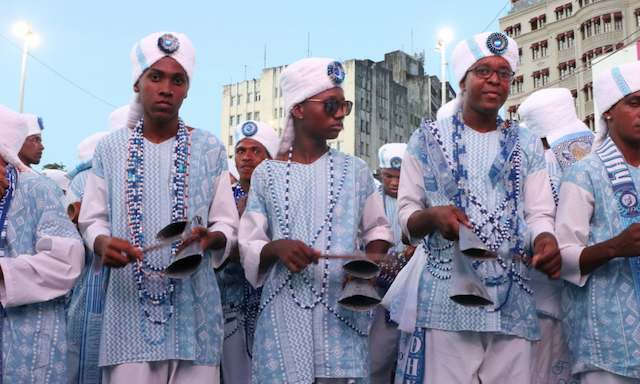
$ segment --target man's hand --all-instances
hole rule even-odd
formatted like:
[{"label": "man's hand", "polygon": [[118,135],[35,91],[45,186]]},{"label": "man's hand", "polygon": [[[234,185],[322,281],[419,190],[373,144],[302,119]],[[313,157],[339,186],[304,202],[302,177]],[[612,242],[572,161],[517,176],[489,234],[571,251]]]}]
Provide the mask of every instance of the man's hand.
[{"label": "man's hand", "polygon": [[287,239],[279,239],[271,242],[265,245],[262,250],[261,257],[270,259],[276,257],[291,271],[294,273],[299,273],[312,263],[317,264],[320,252],[310,248],[304,243],[300,241]]},{"label": "man's hand", "polygon": [[562,261],[556,238],[551,233],[545,232],[538,235],[534,241],[534,255],[532,259],[532,265],[537,269],[546,274],[547,274],[548,278],[554,280],[560,278]]},{"label": "man's hand", "polygon": [[94,249],[97,254],[101,256],[103,265],[108,267],[117,268],[125,267],[127,264],[143,258],[141,250],[132,246],[129,242],[123,239],[101,235],[96,238],[94,245]]},{"label": "man's hand", "polygon": [[454,206],[440,206],[429,208],[431,218],[436,228],[443,238],[450,241],[457,241],[458,237],[459,225],[462,224],[468,227],[472,225],[467,216],[462,210]]}]

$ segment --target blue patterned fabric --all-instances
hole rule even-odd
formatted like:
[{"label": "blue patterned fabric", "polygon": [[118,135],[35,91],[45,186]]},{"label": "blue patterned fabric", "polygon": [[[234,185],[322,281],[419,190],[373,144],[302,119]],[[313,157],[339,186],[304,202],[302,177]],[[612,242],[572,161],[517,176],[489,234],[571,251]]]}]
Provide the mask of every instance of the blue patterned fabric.
[{"label": "blue patterned fabric", "polygon": [[382,184],[377,188],[378,189],[383,199],[385,214],[389,220],[392,229],[394,233],[395,238],[395,242],[393,246],[389,248],[388,252],[402,252],[406,246],[402,242],[402,230],[398,222],[397,213],[397,199],[390,196],[384,195],[384,188]]},{"label": "blue patterned fabric", "polygon": [[[540,332],[536,315],[536,309],[531,295],[517,284],[506,281],[498,285],[485,285],[496,307],[465,307],[454,302],[449,298],[450,280],[448,271],[440,269],[451,262],[453,243],[443,239],[438,232],[426,238],[431,249],[430,255],[426,255],[424,246],[417,247],[414,257],[428,257],[419,285],[416,327],[456,331],[493,332],[521,337],[531,340],[539,340]],[[498,180],[494,188],[490,175],[494,160],[501,150],[499,132],[480,133],[467,127],[464,131],[465,136],[468,177],[468,187],[490,213],[505,199],[505,177]],[[522,162],[521,189],[527,175],[546,167],[543,149],[538,137],[528,130],[521,127],[518,136],[519,144],[522,150]],[[476,270],[483,281],[491,280],[503,275],[504,271],[497,261],[476,263]],[[451,117],[436,122],[446,153],[451,156],[453,146],[451,133],[454,129]],[[427,206],[444,206],[453,204],[446,194],[442,185],[437,185],[436,191],[426,189]],[[407,148],[408,154],[422,164],[422,157],[420,139],[422,135],[419,129],[412,135]],[[472,222],[479,222],[483,220],[483,216],[476,206],[470,206],[467,214]],[[523,204],[519,204],[518,219],[522,233],[526,234],[529,228],[524,220]],[[516,272],[528,277],[528,268],[521,262],[516,262]],[[506,240],[497,251],[502,254],[509,254]],[[532,251],[527,249],[528,255]],[[501,310],[496,310],[501,305]]]},{"label": "blue patterned fabric", "polygon": [[[134,275],[134,263],[120,269],[107,269],[105,276],[105,291],[103,315],[103,325],[100,344],[100,366],[146,361],[162,361],[171,359],[190,360],[196,364],[212,366],[219,364],[223,333],[222,308],[218,286],[209,251],[206,251],[201,264],[195,273],[186,278],[176,280],[176,290],[174,294],[174,313],[165,324],[156,324],[150,321],[145,314],[145,309],[153,319],[165,319],[169,311],[169,302],[151,307],[148,303],[143,306],[138,297],[138,289]],[[158,231],[171,221],[173,191],[170,172],[175,137],[157,145],[145,140],[145,188],[142,204],[144,247],[150,245]],[[196,129],[191,132],[191,152],[188,185],[187,217],[208,217],[216,179],[227,167],[226,152],[221,142],[213,135],[206,131]],[[130,239],[125,203],[125,172],[130,130],[118,130],[101,139],[94,154],[93,172],[97,176],[105,179],[110,210],[111,235],[119,238]],[[167,265],[171,257],[170,246],[144,254],[153,265]],[[158,279],[144,279],[150,293],[159,294],[167,285],[166,278]]]},{"label": "blue patterned fabric", "polygon": [[[563,303],[565,335],[572,356],[573,374],[595,369],[602,369],[619,375],[636,378],[640,378],[640,312],[630,264],[626,258],[616,258],[595,270],[582,288],[566,282],[563,294]],[[566,170],[563,176],[561,189],[568,183],[575,184],[591,194],[595,201],[595,209],[590,222],[590,231],[587,246],[591,246],[610,239],[620,234],[625,228],[621,221],[605,167],[596,154],[590,154]],[[640,171],[636,168],[627,166],[637,187],[640,180]]]},{"label": "blue patterned fabric", "polygon": [[[366,383],[369,367],[368,335],[369,323],[368,314],[350,311],[338,305],[337,300],[342,292],[344,272],[342,266],[345,261],[337,259],[321,259],[318,265],[311,264],[301,274],[293,274],[279,261],[275,263],[264,285],[261,302],[261,311],[256,330],[253,365],[254,383],[312,383],[315,377],[342,378],[354,378]],[[291,163],[291,193],[290,198],[291,238],[310,243],[327,215],[329,195],[328,170],[329,156],[326,154],[312,164]],[[331,254],[347,254],[355,251],[358,240],[358,227],[362,219],[365,200],[373,193],[378,193],[370,170],[361,159],[350,157],[344,185],[335,207],[332,221]],[[272,241],[284,238],[283,230],[277,213],[282,211],[285,204],[285,183],[287,166],[285,162],[267,160],[255,169],[246,210],[263,215],[268,222]],[[346,155],[331,148],[335,166],[336,194],[338,181],[345,167]],[[327,245],[327,225],[312,248],[325,252]],[[312,289],[319,293],[322,291],[325,266],[328,273],[328,282],[323,297],[325,303],[318,301]],[[313,306],[309,310],[302,306]]]},{"label": "blue patterned fabric", "polygon": [[[5,314],[3,326],[3,345],[4,383],[66,383],[69,375],[67,357],[68,344],[65,329],[66,324],[64,302],[62,298],[44,302],[14,307],[4,308]],[[78,233],[66,214],[65,207],[61,204],[58,191],[53,189],[49,179],[31,172],[21,172],[18,177],[17,189],[9,210],[7,221],[7,246],[5,250],[5,257],[15,258],[20,255],[35,254],[36,243],[45,236],[61,237],[80,240]]]},{"label": "blue patterned fabric", "polygon": [[[85,384],[100,384],[102,380],[102,372],[98,365],[100,333],[102,323],[103,289],[104,268],[98,273],[94,272],[92,266],[94,255],[92,251],[85,247],[85,268],[67,301],[68,305],[67,314],[67,334],[70,346],[70,368],[78,371],[71,372],[70,376],[74,383]],[[69,188],[75,198],[74,202],[82,202],[84,192],[91,170],[90,163],[85,162],[75,169],[83,169],[76,173],[71,182]]]}]

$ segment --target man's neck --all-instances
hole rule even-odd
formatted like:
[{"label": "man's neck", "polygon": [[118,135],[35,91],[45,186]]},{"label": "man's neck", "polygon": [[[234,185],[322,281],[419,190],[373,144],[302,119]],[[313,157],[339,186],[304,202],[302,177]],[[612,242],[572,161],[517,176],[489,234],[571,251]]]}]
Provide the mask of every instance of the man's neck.
[{"label": "man's neck", "polygon": [[463,118],[466,125],[471,128],[481,133],[491,132],[497,129],[497,124],[496,120],[498,116],[497,110],[495,113],[480,113],[468,107],[463,109]]},{"label": "man's neck", "polygon": [[292,161],[304,164],[311,164],[321,157],[327,152],[328,147],[325,140],[320,141],[316,141],[309,138],[298,135],[296,135],[293,146],[294,150],[292,156]]},{"label": "man's neck", "polygon": [[179,127],[178,116],[166,121],[161,121],[153,120],[150,116],[145,113],[145,117],[143,125],[143,136],[152,143],[161,143],[177,135]]},{"label": "man's neck", "polygon": [[617,146],[621,152],[627,164],[636,167],[640,167],[640,147],[636,144],[632,143],[622,140],[612,138]]},{"label": "man's neck", "polygon": [[239,180],[240,185],[244,193],[246,194],[249,192],[250,186],[250,180],[241,180],[243,179]]}]

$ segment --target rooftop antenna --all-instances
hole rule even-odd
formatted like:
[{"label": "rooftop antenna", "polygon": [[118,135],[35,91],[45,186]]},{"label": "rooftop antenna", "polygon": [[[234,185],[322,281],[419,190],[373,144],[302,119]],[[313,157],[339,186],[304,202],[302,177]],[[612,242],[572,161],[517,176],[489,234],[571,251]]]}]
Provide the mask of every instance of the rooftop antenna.
[{"label": "rooftop antenna", "polygon": [[264,58],[263,69],[266,69],[267,50],[267,43],[265,43],[264,54]]},{"label": "rooftop antenna", "polygon": [[244,80],[246,83],[246,74],[247,70],[247,66],[245,63],[244,68]]}]

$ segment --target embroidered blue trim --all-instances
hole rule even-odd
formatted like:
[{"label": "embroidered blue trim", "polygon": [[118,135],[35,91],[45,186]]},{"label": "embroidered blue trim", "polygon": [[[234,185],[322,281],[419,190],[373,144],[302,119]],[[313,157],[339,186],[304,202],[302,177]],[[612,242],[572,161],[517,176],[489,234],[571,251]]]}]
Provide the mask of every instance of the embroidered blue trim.
[{"label": "embroidered blue trim", "polygon": [[147,63],[146,59],[141,49],[140,43],[139,42],[136,46],[136,52],[137,58],[141,68],[141,72],[145,72],[149,67]]},{"label": "embroidered blue trim", "polygon": [[477,61],[485,57],[477,43],[473,37],[466,39],[466,41],[468,46],[476,61]]},{"label": "embroidered blue trim", "polygon": [[40,116],[39,118],[38,116],[37,121],[40,128],[40,130],[44,130],[44,127],[43,120]]},{"label": "embroidered blue trim", "polygon": [[619,67],[614,67],[611,71],[613,79],[623,95],[624,96],[626,96],[632,93],[633,93],[621,73]]}]

